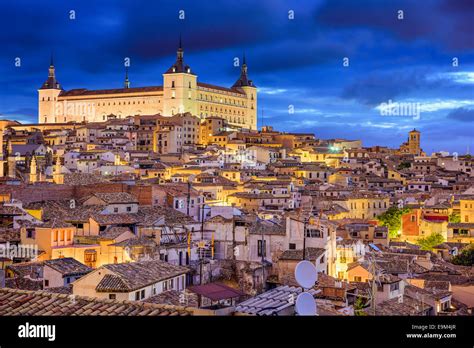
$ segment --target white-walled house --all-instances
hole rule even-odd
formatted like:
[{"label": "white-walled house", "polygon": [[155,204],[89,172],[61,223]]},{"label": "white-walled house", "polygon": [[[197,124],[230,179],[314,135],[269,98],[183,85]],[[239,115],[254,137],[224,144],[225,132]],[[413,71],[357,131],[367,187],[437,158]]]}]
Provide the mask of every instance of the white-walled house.
[{"label": "white-walled house", "polygon": [[138,200],[132,195],[128,193],[124,192],[118,192],[114,193],[96,193],[89,197],[82,205],[95,205],[104,206],[104,211],[103,209],[102,214],[138,213]]},{"label": "white-walled house", "polygon": [[44,261],[43,280],[44,288],[61,287],[66,286],[92,271],[92,268],[85,265],[73,258],[69,257],[70,258],[61,258],[50,260]]},{"label": "white-walled house", "polygon": [[73,283],[73,295],[121,300],[140,301],[169,290],[181,291],[186,288],[186,275],[189,269],[185,267],[174,265],[159,260],[147,261],[104,265]]}]

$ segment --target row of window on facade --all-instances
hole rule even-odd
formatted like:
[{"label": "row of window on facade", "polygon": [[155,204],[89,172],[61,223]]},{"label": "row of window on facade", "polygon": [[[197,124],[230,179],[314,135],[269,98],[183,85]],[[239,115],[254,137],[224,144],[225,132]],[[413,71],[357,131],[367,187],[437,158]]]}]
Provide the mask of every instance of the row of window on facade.
[{"label": "row of window on facade", "polygon": [[[357,209],[357,203],[351,203],[350,205],[351,209]],[[382,208],[382,202],[378,202],[378,208]],[[387,208],[387,203],[385,202],[383,202],[383,208]],[[376,202],[373,202],[373,208],[377,208],[377,206]],[[362,209],[365,209],[365,204],[366,203],[362,202]],[[367,208],[370,209],[370,204],[368,201],[367,206]]]},{"label": "row of window on facade", "polygon": [[[208,106],[203,107],[201,104],[200,109],[202,111],[218,112],[226,114],[243,115],[245,115],[245,113],[243,110],[242,112],[238,110],[233,110],[224,108],[224,110],[221,106],[220,111],[217,107],[213,108],[212,105],[209,109]],[[252,108],[253,110],[253,107]]]},{"label": "row of window on facade", "polygon": [[54,242],[58,242],[58,237],[59,239],[59,241],[71,241],[72,239],[72,231],[70,230],[67,231],[63,230],[59,231],[55,230],[57,231],[53,231],[53,240]]},{"label": "row of window on facade", "polygon": [[[226,115],[222,116],[217,114],[212,114],[212,112],[209,116],[208,113],[202,113],[201,111],[200,116],[201,118],[210,116],[211,117],[221,117],[225,118],[228,122],[231,122],[237,124],[243,124],[244,122],[244,120],[239,117],[235,117],[234,115],[233,120],[231,116]],[[209,127],[209,130],[211,130],[211,127]]]}]

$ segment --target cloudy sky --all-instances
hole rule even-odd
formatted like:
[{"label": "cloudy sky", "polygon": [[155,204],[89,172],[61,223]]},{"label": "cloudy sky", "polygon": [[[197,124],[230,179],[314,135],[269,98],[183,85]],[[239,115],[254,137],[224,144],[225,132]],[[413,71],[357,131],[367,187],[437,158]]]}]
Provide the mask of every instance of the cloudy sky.
[{"label": "cloudy sky", "polygon": [[[51,52],[53,52],[58,80],[65,89],[80,88],[96,89],[122,87],[124,77],[124,57],[131,59],[130,78],[133,87],[162,84],[162,74],[173,62],[180,32],[182,34],[186,63],[192,67],[201,82],[231,86],[238,77],[239,68],[234,66],[234,58],[246,53],[250,76],[259,88],[259,123],[272,125],[279,130],[291,132],[313,132],[320,138],[361,138],[364,145],[381,145],[396,146],[406,140],[407,132],[415,127],[422,131],[422,146],[428,153],[439,150],[465,152],[469,146],[474,153],[474,0],[301,0],[297,1],[281,0],[188,0],[133,1],[103,0],[35,1],[18,0],[3,2],[0,13],[0,118],[31,122],[37,120],[37,90],[46,78]],[[388,115],[382,111],[381,104],[402,102],[411,107],[409,115]],[[15,67],[15,58],[21,58],[21,67]],[[70,19],[70,10],[75,11],[75,19]],[[179,18],[180,10],[184,11],[184,19]],[[346,57],[350,66],[343,66]]]}]

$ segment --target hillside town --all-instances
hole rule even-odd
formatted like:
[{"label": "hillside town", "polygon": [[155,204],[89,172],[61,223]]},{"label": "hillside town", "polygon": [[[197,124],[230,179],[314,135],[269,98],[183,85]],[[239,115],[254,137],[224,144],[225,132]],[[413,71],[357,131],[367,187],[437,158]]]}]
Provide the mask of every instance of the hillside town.
[{"label": "hillside town", "polygon": [[[256,130],[240,127],[224,117],[210,116],[203,118],[187,113],[166,117],[159,114],[122,117],[110,114],[102,122],[78,122],[25,124],[15,121],[1,120],[0,197],[0,315],[295,315],[295,297],[304,290],[313,294],[319,316],[453,316],[473,314],[474,298],[473,244],[474,238],[474,157],[442,152],[427,154],[422,150],[422,134],[414,128],[397,149],[380,146],[365,147],[359,139],[320,139],[314,134],[280,132],[267,125]],[[311,289],[302,289],[295,280],[295,266],[302,260],[311,261],[318,271],[317,281]]]}]

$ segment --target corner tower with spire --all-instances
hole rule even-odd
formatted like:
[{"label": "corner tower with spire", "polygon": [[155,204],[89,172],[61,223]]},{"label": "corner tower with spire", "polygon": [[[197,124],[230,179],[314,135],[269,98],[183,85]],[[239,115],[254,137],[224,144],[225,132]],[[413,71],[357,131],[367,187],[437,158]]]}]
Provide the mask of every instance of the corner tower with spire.
[{"label": "corner tower with spire", "polygon": [[253,81],[249,79],[248,74],[248,70],[245,53],[242,59],[241,71],[239,79],[236,81],[232,87],[232,89],[236,89],[242,91],[246,94],[247,98],[247,108],[248,108],[246,117],[247,119],[247,123],[251,124],[251,129],[256,130],[257,128],[257,87],[253,83]]},{"label": "corner tower with spire", "polygon": [[63,122],[58,118],[63,115],[57,115],[56,105],[58,97],[62,91],[62,88],[56,78],[53,56],[51,55],[50,65],[48,70],[48,78],[43,84],[38,91],[39,102],[38,113],[38,119],[39,123],[54,123]]},{"label": "corner tower with spire", "polygon": [[197,77],[188,65],[185,64],[184,59],[184,51],[182,45],[182,41],[180,36],[175,63],[163,74],[163,114],[166,116],[172,116],[176,114],[184,113],[188,112],[194,115],[198,115],[197,103],[196,105],[197,91]]}]

